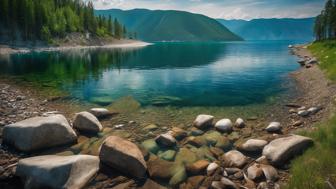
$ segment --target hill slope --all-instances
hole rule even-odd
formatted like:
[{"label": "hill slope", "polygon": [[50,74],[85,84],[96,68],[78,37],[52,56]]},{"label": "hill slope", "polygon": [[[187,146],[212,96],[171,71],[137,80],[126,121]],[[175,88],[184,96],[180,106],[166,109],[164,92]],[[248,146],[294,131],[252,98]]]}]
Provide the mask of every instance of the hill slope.
[{"label": "hill slope", "polygon": [[250,21],[242,20],[230,20],[219,19],[217,20],[233,32],[240,36],[246,40],[313,40],[314,38],[313,31],[313,27],[315,18],[293,19],[286,18],[284,19],[255,19]]},{"label": "hill slope", "polygon": [[120,20],[128,29],[128,30],[136,32],[139,39],[147,41],[219,41],[227,41],[240,40],[242,39],[230,31],[224,26],[214,19],[202,15],[179,11],[167,10],[169,11],[157,10],[153,11],[144,9],[137,9],[125,11],[117,9],[112,9],[108,10],[95,10],[96,15],[111,16]]}]

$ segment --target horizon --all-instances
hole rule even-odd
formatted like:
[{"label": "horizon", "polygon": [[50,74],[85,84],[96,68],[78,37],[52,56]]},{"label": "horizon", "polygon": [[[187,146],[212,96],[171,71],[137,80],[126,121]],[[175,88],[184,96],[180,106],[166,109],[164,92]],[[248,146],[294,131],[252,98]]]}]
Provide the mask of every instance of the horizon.
[{"label": "horizon", "polygon": [[165,0],[161,1],[155,0],[82,0],[85,2],[92,1],[96,10],[118,9],[125,10],[141,9],[154,10],[170,10],[183,11],[197,14],[201,14],[215,19],[238,20],[266,19],[277,18],[279,19],[284,18],[309,18],[316,17],[324,6],[325,0],[312,0],[308,2],[305,0],[284,0],[280,2],[276,0],[234,0],[236,1],[228,0],[188,0],[184,1],[172,0]]}]

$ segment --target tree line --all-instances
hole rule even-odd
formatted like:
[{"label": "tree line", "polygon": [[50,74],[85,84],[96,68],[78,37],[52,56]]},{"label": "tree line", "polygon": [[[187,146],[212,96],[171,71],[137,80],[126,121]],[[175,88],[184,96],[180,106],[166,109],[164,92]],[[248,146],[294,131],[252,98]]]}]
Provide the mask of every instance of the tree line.
[{"label": "tree line", "polygon": [[328,0],[325,5],[324,11],[323,9],[321,13],[321,14],[316,17],[314,30],[317,42],[318,41],[328,39],[335,39],[336,37],[336,1],[334,0]]},{"label": "tree line", "polygon": [[67,33],[79,32],[82,33],[89,33],[94,36],[103,37],[112,36],[119,39],[127,37],[127,30],[117,19],[107,18],[99,16],[98,17],[94,15],[94,10],[92,2],[85,3],[80,0],[0,0],[0,33],[6,32],[10,40],[15,40],[19,38],[26,40],[42,40],[49,41],[55,38],[61,38],[65,37]]}]

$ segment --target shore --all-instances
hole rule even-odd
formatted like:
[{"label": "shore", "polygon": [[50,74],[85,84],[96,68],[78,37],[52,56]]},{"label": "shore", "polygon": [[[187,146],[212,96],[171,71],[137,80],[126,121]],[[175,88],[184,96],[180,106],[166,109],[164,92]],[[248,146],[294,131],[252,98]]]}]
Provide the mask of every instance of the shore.
[{"label": "shore", "polygon": [[78,49],[99,49],[97,48],[106,49],[121,48],[126,49],[135,48],[139,48],[151,45],[151,43],[143,42],[143,41],[124,39],[120,40],[114,39],[112,39],[107,42],[102,43],[97,41],[93,42],[87,43],[83,45],[76,43],[68,42],[64,43],[60,43],[60,44],[56,46],[54,45],[47,46],[45,45],[24,47],[24,46],[0,45],[0,55],[5,55],[17,53],[29,53],[35,51],[35,52],[50,51],[64,51]]},{"label": "shore", "polygon": [[[277,111],[271,110],[263,119],[264,124],[275,120],[281,122],[283,129],[280,133],[268,133],[264,129],[253,126],[254,122],[245,121],[247,126],[244,128],[233,128],[233,133],[239,133],[238,138],[232,134],[225,135],[237,145],[241,141],[251,138],[251,133],[258,133],[252,135],[268,142],[280,137],[284,137],[303,129],[314,129],[313,124],[329,118],[330,114],[334,109],[333,103],[336,92],[336,86],[328,80],[318,66],[314,64],[307,68],[305,66],[290,75],[296,82],[295,89],[298,93],[297,97],[290,99],[282,104],[278,104]],[[84,107],[77,106],[76,103],[72,104],[65,103],[52,99],[46,99],[40,96],[32,89],[23,88],[12,83],[6,83],[3,80],[0,86],[0,132],[2,137],[2,132],[3,126],[31,117],[38,116],[46,116],[58,113],[64,114],[71,124],[75,112],[82,111]],[[36,155],[42,155],[39,153],[27,154],[23,154],[9,148],[1,146],[0,155],[0,184],[1,188],[12,188],[12,185],[19,187],[23,186],[18,177],[14,176],[16,164],[20,159]],[[137,183],[121,174],[115,174],[112,176],[102,170],[89,184],[86,188],[97,188],[120,187],[131,188]],[[130,120],[123,125],[124,130],[116,129],[115,125],[119,123],[114,116],[112,119],[100,121],[104,127],[103,132],[111,134],[111,130],[115,134],[134,142],[139,142],[134,133],[139,134],[143,128],[138,128],[137,124]],[[279,180],[276,183],[272,181],[272,186],[285,184],[290,175],[286,167],[278,169]],[[294,54],[301,58],[312,59],[313,57],[304,46],[295,46],[292,50]],[[174,128],[155,128],[152,125],[153,133],[150,127],[147,133],[151,133],[153,137],[167,131],[174,131]],[[202,176],[202,181],[205,187],[210,185],[219,176],[219,172],[211,176]],[[304,116],[298,115],[298,109],[305,109],[306,110],[312,107],[318,107],[319,111],[313,114]],[[193,144],[198,143],[187,141],[189,137],[178,142],[179,149],[189,149],[186,144]],[[238,175],[230,175],[234,182],[238,184],[246,185],[247,181]],[[142,46],[136,42],[131,45],[127,43],[113,45],[108,48],[134,47],[135,44]],[[91,139],[85,136],[79,136],[78,143],[87,144],[85,143]],[[250,162],[240,169],[246,172],[247,168],[256,161],[252,158],[247,161]],[[151,172],[153,168],[152,162],[161,162],[154,159],[147,159],[147,164],[152,166],[149,171]],[[184,187],[200,178],[188,177],[193,179],[186,181]],[[91,48],[89,47],[58,47],[58,50],[64,50],[68,48]],[[56,150],[59,154],[66,153],[71,154],[71,152],[62,150]],[[95,152],[85,149],[88,154],[95,154]],[[41,154],[49,154],[56,153],[48,151]],[[147,183],[147,189],[156,185],[152,185]],[[215,160],[221,166],[223,162]],[[96,144],[103,142],[100,138]],[[190,157],[190,153],[185,153],[186,156]],[[205,133],[215,133],[211,130]],[[190,128],[181,128],[189,131]],[[167,170],[156,170],[159,172]],[[194,121],[190,119],[190,124]],[[128,115],[121,115],[124,117]]]}]

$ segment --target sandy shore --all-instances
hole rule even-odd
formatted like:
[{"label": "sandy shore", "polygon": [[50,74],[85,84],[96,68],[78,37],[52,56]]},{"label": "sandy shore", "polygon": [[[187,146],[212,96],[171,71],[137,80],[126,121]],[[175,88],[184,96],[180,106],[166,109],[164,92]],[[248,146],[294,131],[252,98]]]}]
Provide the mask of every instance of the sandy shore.
[{"label": "sandy shore", "polygon": [[105,44],[99,45],[79,45],[65,44],[60,46],[40,47],[14,47],[6,45],[0,45],[0,55],[5,55],[17,53],[27,53],[35,51],[37,52],[48,51],[63,51],[79,49],[98,49],[96,48],[105,49],[110,49],[117,48],[128,49],[141,48],[146,46],[151,45],[151,43],[143,42],[144,41],[130,40],[114,40],[113,42]]}]

